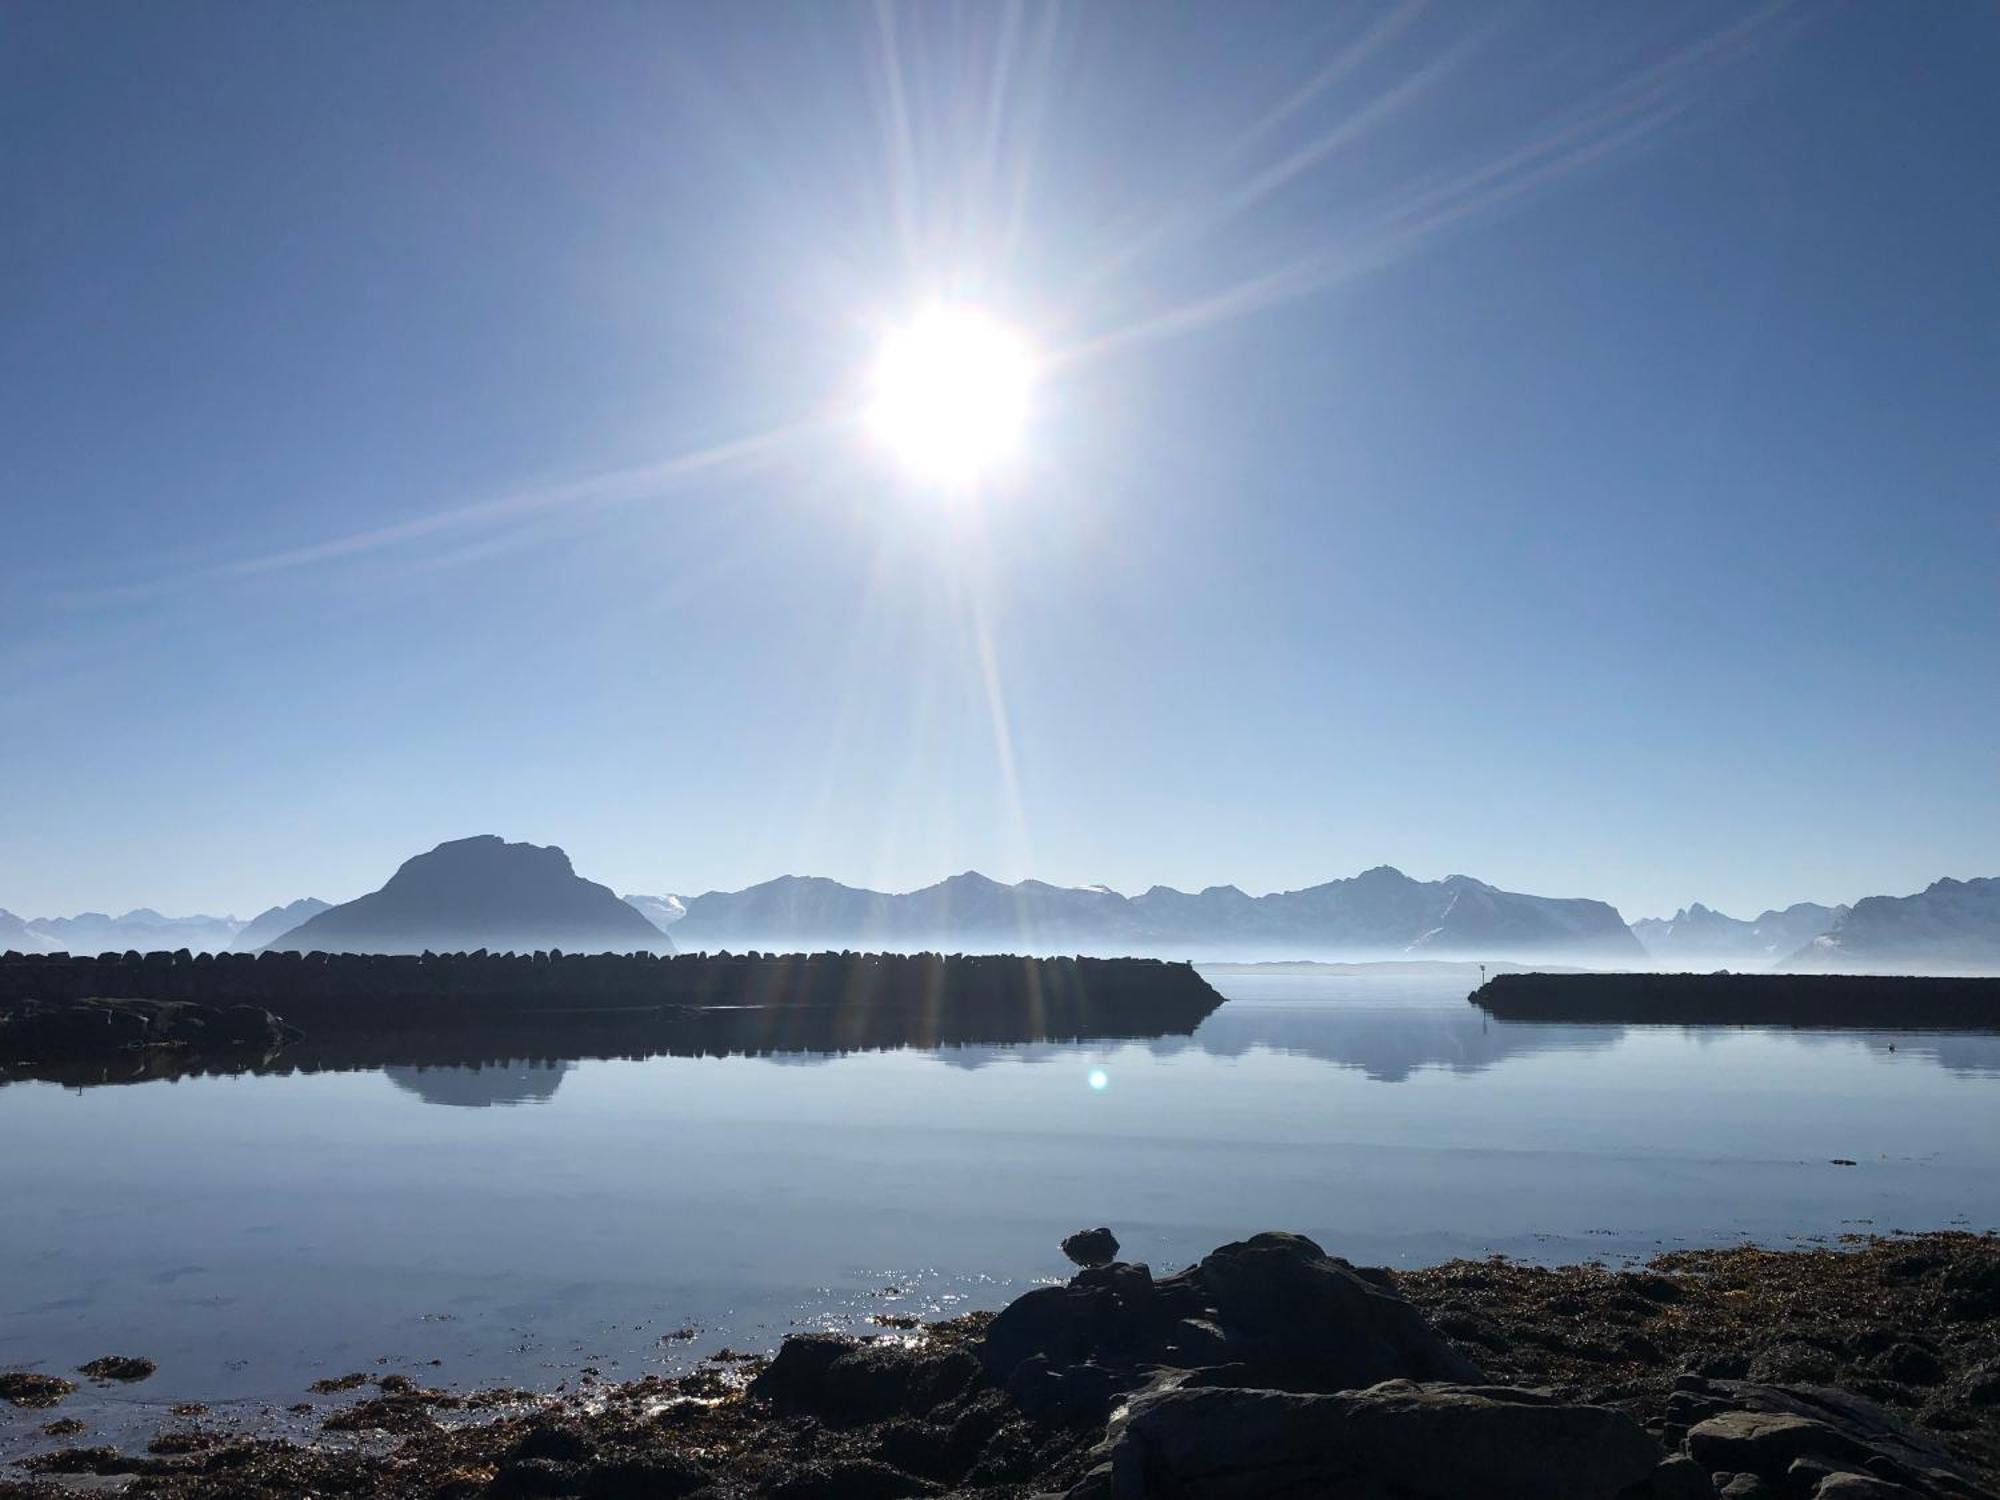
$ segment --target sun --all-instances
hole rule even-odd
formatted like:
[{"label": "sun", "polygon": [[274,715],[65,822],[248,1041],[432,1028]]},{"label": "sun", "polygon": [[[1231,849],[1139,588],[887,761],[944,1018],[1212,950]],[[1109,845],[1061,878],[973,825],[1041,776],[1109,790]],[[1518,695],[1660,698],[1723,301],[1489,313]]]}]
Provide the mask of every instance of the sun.
[{"label": "sun", "polygon": [[933,306],[885,338],[872,368],[868,428],[916,481],[961,493],[1015,455],[1026,422],[1037,367],[1027,341],[985,310],[974,305],[945,303]]}]

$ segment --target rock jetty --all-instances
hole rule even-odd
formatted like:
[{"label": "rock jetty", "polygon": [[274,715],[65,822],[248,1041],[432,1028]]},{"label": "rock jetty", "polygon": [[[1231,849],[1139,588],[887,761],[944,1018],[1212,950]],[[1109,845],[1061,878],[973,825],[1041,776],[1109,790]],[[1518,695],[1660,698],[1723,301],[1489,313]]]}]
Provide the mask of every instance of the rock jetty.
[{"label": "rock jetty", "polygon": [[2000,1029],[2000,978],[1717,973],[1707,974],[1597,973],[1506,973],[1493,976],[1470,995],[1472,1002],[1500,1020],[1573,1023]]},{"label": "rock jetty", "polygon": [[492,1056],[573,1056],[592,1046],[631,1056],[657,1051],[797,1050],[1187,1033],[1222,1002],[1192,966],[1155,960],[831,953],[807,955],[497,954],[354,955],[317,953],[192,954],[177,953],[0,956],[0,1066],[111,1061],[125,1077],[136,1054],[166,1042],[182,1045],[175,1057],[226,1060],[223,1048],[193,1046],[204,1036],[235,1048],[308,1039],[319,1054],[353,1066],[427,1060],[403,1044],[426,1038],[440,1054],[485,1046]]}]

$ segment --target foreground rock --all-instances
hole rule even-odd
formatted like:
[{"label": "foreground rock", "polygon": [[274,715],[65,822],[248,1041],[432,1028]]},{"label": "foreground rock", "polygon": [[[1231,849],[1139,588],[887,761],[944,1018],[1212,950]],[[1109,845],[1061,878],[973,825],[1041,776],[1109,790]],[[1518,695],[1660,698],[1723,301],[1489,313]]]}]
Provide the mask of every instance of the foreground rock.
[{"label": "foreground rock", "polygon": [[1397,1380],[1352,1393],[1306,1394],[1259,1389],[1169,1387],[1140,1395],[1114,1420],[1097,1468],[1069,1492],[1069,1500],[1131,1500],[1168,1495],[1203,1500],[1311,1500],[1333,1493],[1356,1500],[1447,1500],[1474,1495],[1510,1500],[1588,1500],[1627,1495],[1648,1484],[1661,1458],[1657,1445],[1631,1418],[1606,1408],[1565,1404],[1538,1392]]},{"label": "foreground rock", "polygon": [[1385,1273],[1362,1273],[1301,1235],[1267,1233],[1221,1247],[1190,1269],[1156,1282],[1145,1265],[1122,1263],[1085,1267],[1065,1286],[1027,1292],[994,1318],[977,1352],[984,1369],[1029,1413],[1102,1419],[1121,1393],[1139,1388],[1159,1369],[1218,1369],[1233,1384],[1291,1390],[1341,1390],[1397,1378],[1472,1381],[1481,1377],[1470,1361],[1451,1347],[1394,1289]]},{"label": "foreground rock", "polygon": [[1991,1500],[2000,1456],[2000,1241],[1961,1233],[1879,1241],[1849,1252],[1688,1251],[1633,1272],[1461,1262],[1398,1276],[1351,1266],[1297,1235],[1266,1234],[1223,1247],[1174,1276],[1115,1261],[1030,1293],[1003,1311],[935,1325],[914,1338],[810,1334],[788,1339],[768,1365],[716,1367],[561,1398],[423,1390],[399,1376],[327,1381],[324,1447],[183,1431],[163,1433],[143,1455],[90,1446],[54,1450],[28,1460],[29,1480],[0,1486],[3,1500],[119,1485],[123,1495],[263,1499],[306,1493],[368,1497],[578,1496],[609,1500],[947,1496],[1081,1500],[1305,1500],[1517,1500]]}]

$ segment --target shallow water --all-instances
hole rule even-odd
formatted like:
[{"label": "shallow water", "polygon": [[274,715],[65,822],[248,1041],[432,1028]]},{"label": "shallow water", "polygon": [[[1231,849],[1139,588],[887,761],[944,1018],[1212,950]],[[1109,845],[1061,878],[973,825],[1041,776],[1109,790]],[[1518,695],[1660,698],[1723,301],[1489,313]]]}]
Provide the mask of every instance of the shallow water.
[{"label": "shallow water", "polygon": [[[152,1381],[64,1404],[63,1412],[194,1398],[285,1404],[321,1375],[398,1370],[460,1389],[509,1382],[548,1387],[592,1365],[612,1379],[678,1366],[724,1345],[762,1351],[796,1326],[867,1327],[871,1314],[989,1307],[1064,1269],[1054,1243],[1077,1226],[1110,1223],[1132,1257],[1170,1268],[1259,1227],[1297,1228],[1355,1261],[1408,1265],[1493,1252],[1550,1260],[1641,1255],[1662,1247],[2000,1223],[2000,1036],[1522,1025],[1486,1021],[1457,979],[1230,975],[1216,981],[1229,1000],[1191,1038],[780,1057],[712,1057],[189,1079],[79,1090],[35,1082],[0,1087],[0,1367],[63,1371],[106,1351],[157,1359]],[[47,1414],[5,1413],[0,1444],[15,1452]]]}]

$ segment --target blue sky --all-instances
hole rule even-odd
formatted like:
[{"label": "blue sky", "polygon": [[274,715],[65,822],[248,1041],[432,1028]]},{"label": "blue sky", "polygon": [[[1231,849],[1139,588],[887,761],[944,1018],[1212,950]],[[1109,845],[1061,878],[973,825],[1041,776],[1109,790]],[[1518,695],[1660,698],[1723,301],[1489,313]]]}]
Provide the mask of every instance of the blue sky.
[{"label": "blue sky", "polygon": [[[1985,6],[1081,6],[37,5],[16,2],[0,23],[0,907],[229,910],[371,889],[409,852],[476,831],[555,843],[617,889],[702,891],[798,870],[902,889],[965,868],[1072,883],[1293,888],[1376,864],[1616,901],[1629,919],[1699,899],[1740,914],[2000,871],[2000,175],[2000,12]],[[883,332],[939,294],[979,302],[1028,336],[1047,361],[1016,461],[967,501],[913,483],[843,421]]]}]

